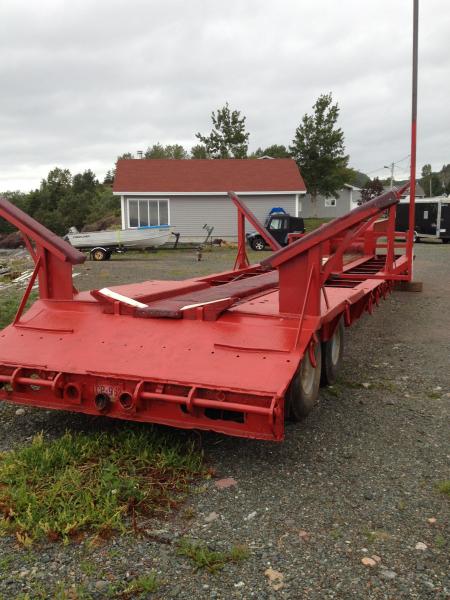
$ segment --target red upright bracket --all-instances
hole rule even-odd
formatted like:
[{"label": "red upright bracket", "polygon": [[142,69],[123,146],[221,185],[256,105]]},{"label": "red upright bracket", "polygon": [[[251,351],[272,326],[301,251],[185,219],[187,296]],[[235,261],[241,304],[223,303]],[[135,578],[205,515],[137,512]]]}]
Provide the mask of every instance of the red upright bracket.
[{"label": "red upright bracket", "polygon": [[[0,215],[19,230],[35,263],[35,272],[32,278],[39,277],[39,285],[40,297],[46,299],[73,299],[72,265],[83,263],[87,257],[61,238],[40,224],[27,214],[4,198],[0,198]],[[30,285],[25,292],[24,300],[25,302],[31,290]]]},{"label": "red upright bracket", "polygon": [[269,246],[275,251],[281,248],[280,244],[277,241],[265,228],[249,208],[234,192],[230,191],[228,195],[235,205],[237,209],[238,219],[238,251],[234,267],[235,270],[247,268],[249,265],[246,249],[245,226],[245,218],[253,226]]},{"label": "red upright bracket", "polygon": [[[276,252],[261,262],[262,267],[279,269],[279,309],[281,313],[306,314],[316,316],[320,314],[320,300],[321,290],[326,280],[334,271],[342,272],[343,267],[342,258],[344,253],[354,241],[364,233],[388,210],[395,209],[403,189],[388,192],[356,208],[344,216],[339,217],[315,230]],[[394,256],[395,233],[392,220],[396,215],[393,211],[387,232],[383,232],[379,235],[387,235],[387,265],[391,270]],[[311,282],[307,290],[304,284],[305,281]],[[321,275],[312,278],[313,272]],[[333,246],[332,252],[329,246]],[[398,276],[393,274],[393,278]]]}]

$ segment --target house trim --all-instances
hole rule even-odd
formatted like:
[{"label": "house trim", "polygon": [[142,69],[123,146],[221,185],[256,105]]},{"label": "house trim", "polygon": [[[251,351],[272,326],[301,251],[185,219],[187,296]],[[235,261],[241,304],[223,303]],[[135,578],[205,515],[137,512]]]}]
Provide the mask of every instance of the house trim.
[{"label": "house trim", "polygon": [[[156,191],[148,192],[144,191],[138,192],[129,192],[122,191],[118,192],[113,192],[113,195],[124,197],[125,196],[156,196],[160,197],[171,196],[227,196],[229,191],[217,192],[176,192],[164,191],[154,192]],[[235,192],[236,194],[241,195],[294,195],[292,194],[301,195],[305,195],[307,191],[297,191],[293,190],[291,191],[255,191]]]},{"label": "house trim", "polygon": [[124,230],[126,229],[125,218],[125,199],[123,195],[121,195],[121,222],[122,230]]}]

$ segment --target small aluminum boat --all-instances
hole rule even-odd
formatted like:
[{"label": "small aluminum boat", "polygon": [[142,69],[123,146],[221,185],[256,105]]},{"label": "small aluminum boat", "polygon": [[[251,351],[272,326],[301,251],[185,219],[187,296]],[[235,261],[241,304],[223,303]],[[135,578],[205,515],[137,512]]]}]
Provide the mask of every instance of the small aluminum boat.
[{"label": "small aluminum boat", "polygon": [[89,251],[95,260],[106,260],[110,258],[112,252],[132,248],[139,248],[158,247],[168,242],[170,237],[171,232],[170,225],[121,230],[109,230],[90,232],[79,232],[76,228],[72,227],[64,238],[67,241],[74,247],[80,250]]}]

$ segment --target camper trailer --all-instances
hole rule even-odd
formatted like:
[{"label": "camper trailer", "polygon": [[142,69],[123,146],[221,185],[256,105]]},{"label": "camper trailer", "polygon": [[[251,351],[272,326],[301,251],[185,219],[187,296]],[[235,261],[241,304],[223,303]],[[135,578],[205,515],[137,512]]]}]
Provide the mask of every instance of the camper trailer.
[{"label": "camper trailer", "polygon": [[[436,198],[416,199],[415,204],[415,242],[419,242],[423,239],[441,239],[443,243],[450,243],[450,198],[444,197],[434,197]],[[408,228],[409,196],[401,201],[397,207],[396,220],[396,230],[405,232]]]}]

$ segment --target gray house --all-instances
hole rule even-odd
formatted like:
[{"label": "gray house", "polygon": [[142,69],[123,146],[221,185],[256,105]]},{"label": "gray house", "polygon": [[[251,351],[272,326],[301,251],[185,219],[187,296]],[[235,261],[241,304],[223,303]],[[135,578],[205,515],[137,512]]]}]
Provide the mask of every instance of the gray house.
[{"label": "gray house", "polygon": [[306,218],[314,217],[325,218],[334,218],[345,214],[354,208],[359,204],[361,196],[361,189],[346,183],[340,191],[338,198],[330,197],[326,198],[319,195],[315,204],[312,203],[310,195],[307,193],[299,206],[299,216]]},{"label": "gray house", "polygon": [[[415,198],[424,199],[425,197],[425,193],[423,188],[419,182],[416,182],[415,194]],[[404,181],[400,182],[394,182],[393,186],[394,185],[397,188],[404,187],[402,186],[409,182],[407,181]],[[401,195],[401,199],[409,199],[409,190],[407,190]],[[390,191],[391,187],[389,186],[384,186],[384,192]]]},{"label": "gray house", "polygon": [[214,226],[213,237],[233,241],[237,240],[237,221],[236,208],[226,194],[231,189],[242,197],[257,217],[263,222],[273,207],[280,207],[293,216],[298,216],[306,192],[305,185],[294,160],[288,159],[259,160],[247,159],[206,160],[202,159],[184,160],[124,159],[117,162],[113,193],[121,198],[122,229],[169,224],[173,230],[181,234],[180,241],[202,241],[206,235],[203,225]]}]

